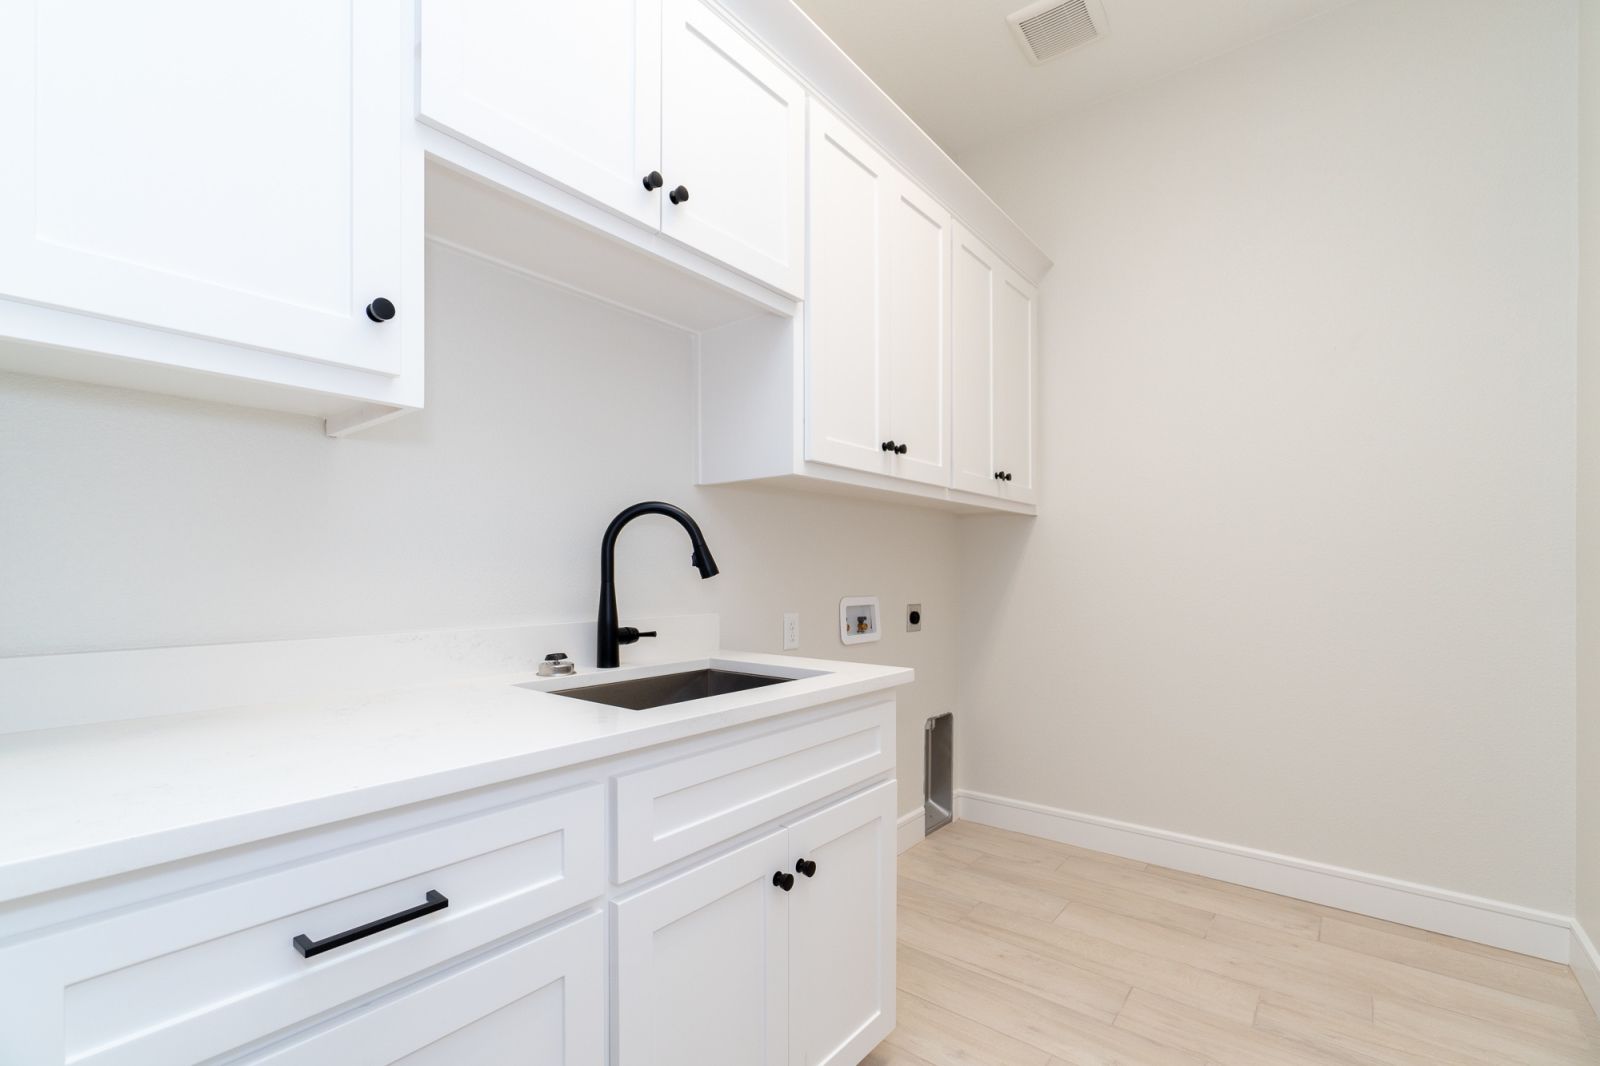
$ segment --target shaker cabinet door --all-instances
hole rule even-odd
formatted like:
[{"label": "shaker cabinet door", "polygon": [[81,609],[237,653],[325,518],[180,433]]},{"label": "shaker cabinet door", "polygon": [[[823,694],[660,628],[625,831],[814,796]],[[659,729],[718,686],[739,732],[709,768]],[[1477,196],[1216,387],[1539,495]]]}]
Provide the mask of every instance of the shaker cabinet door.
[{"label": "shaker cabinet door", "polygon": [[789,825],[789,850],[799,868],[791,901],[790,1066],[855,1066],[895,1025],[895,781],[888,781]]},{"label": "shaker cabinet door", "polygon": [[788,968],[788,895],[772,879],[786,864],[786,832],[777,831],[613,904],[616,1066],[784,1066],[787,1050]]},{"label": "shaker cabinet door", "polygon": [[955,230],[952,271],[953,463],[951,485],[957,489],[1025,502],[1035,502],[1033,390],[1035,347],[1035,289],[972,234],[957,226]]},{"label": "shaker cabinet door", "polygon": [[996,462],[1006,476],[1000,483],[1002,497],[1025,502],[1035,502],[1033,384],[1035,353],[1035,289],[1006,266],[999,275],[995,299],[995,353],[993,374],[994,420],[992,432]]},{"label": "shaker cabinet door", "polygon": [[420,114],[424,121],[501,158],[654,228],[659,225],[663,189],[647,187],[646,176],[660,169],[660,0],[584,0],[578,3],[550,3],[521,0],[421,0]]},{"label": "shaker cabinet door", "polygon": [[[377,298],[401,304],[402,254],[404,219],[404,148],[411,121],[411,28],[384,0],[281,0],[270,5],[231,0],[157,0],[123,4],[78,0],[16,0],[0,5],[0,136],[9,157],[0,170],[0,297],[340,365],[389,373],[400,371],[401,329],[369,319],[365,309]],[[421,314],[421,307],[396,306],[397,315]]]},{"label": "shaker cabinet door", "polygon": [[880,368],[881,422],[886,436],[905,448],[892,458],[892,471],[896,476],[942,486],[949,483],[950,453],[948,391],[950,356],[948,299],[951,219],[945,210],[902,175],[896,174],[887,207],[883,294],[885,334],[884,355]]},{"label": "shaker cabinet door", "polygon": [[801,297],[804,287],[804,207],[806,94],[802,85],[700,0],[662,0],[662,232],[790,296]]},{"label": "shaker cabinet door", "polygon": [[896,180],[886,161],[840,120],[813,101],[809,135],[809,272],[806,340],[806,459],[876,473],[892,473],[892,457],[881,447],[887,436],[882,420],[887,403],[882,394],[884,363],[888,359],[883,297],[887,231]]},{"label": "shaker cabinet door", "polygon": [[996,279],[1000,262],[985,245],[959,225],[955,228],[952,270],[953,410],[952,429],[953,441],[952,488],[995,496],[1001,491],[993,445],[994,405],[994,327]]},{"label": "shaker cabinet door", "polygon": [[806,459],[940,486],[949,483],[949,328],[948,299],[951,221],[948,214],[828,109],[812,100],[808,150],[809,262],[806,351]]}]

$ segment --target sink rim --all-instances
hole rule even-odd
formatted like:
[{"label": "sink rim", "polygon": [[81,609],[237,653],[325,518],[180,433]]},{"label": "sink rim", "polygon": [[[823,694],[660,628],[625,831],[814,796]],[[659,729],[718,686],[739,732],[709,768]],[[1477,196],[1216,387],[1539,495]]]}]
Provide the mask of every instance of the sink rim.
[{"label": "sink rim", "polygon": [[559,695],[574,689],[641,681],[682,673],[717,671],[746,674],[774,679],[774,683],[757,686],[747,689],[637,709],[570,697],[561,701],[567,708],[583,703],[612,710],[639,713],[703,704],[709,701],[731,697],[759,699],[761,691],[780,688],[780,683],[811,680],[837,676],[837,671],[817,669],[809,666],[790,666],[715,656],[670,662],[630,664],[605,670],[590,665],[582,668],[575,674],[556,677],[542,677],[514,683],[514,687],[550,695]]},{"label": "sink rim", "polygon": [[551,691],[557,696],[629,710],[643,711],[701,701],[719,696],[739,694],[791,683],[797,679],[774,675],[707,667],[655,675],[599,681],[588,685],[563,687]]}]

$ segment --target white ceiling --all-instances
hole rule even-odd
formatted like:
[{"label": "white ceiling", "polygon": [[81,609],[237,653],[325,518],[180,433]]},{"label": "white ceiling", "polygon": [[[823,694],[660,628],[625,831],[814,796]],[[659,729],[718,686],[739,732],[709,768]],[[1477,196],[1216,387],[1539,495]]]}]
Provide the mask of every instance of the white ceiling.
[{"label": "white ceiling", "polygon": [[1013,38],[1006,16],[1031,0],[796,0],[800,7],[934,139],[952,155],[1019,132],[1080,105],[1151,82],[1208,58],[1239,47],[1352,0],[1102,0],[1107,26],[1103,38],[1037,66],[1030,65]]}]

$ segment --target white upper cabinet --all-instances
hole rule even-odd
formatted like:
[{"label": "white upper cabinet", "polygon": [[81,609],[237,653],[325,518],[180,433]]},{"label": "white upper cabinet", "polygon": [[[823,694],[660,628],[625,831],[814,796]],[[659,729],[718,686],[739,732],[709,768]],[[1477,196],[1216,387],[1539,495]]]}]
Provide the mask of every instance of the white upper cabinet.
[{"label": "white upper cabinet", "polygon": [[979,239],[957,225],[955,231],[951,296],[953,347],[953,451],[952,488],[1028,503],[1034,502],[1032,389],[1035,337],[1035,290]]},{"label": "white upper cabinet", "polygon": [[698,0],[662,0],[663,37],[662,42],[662,231],[668,235],[795,297],[802,293],[804,273],[804,222],[805,88],[762,51]]},{"label": "white upper cabinet", "polygon": [[596,0],[564,4],[518,0],[421,0],[420,116],[425,122],[488,153],[627,217],[791,298],[801,295],[804,273],[803,243],[805,90],[801,84],[719,14],[696,0]]},{"label": "white upper cabinet", "polygon": [[[0,5],[0,135],[7,161],[0,169],[0,298],[345,367],[395,375],[403,366],[400,324],[372,322],[365,309],[379,297],[395,305],[399,317],[422,313],[403,301],[403,144],[411,30],[383,0],[283,0],[269,5],[178,0],[115,4],[70,0],[14,0]],[[22,336],[20,309],[0,314],[0,334]],[[58,341],[34,329],[26,339]]]},{"label": "white upper cabinet", "polygon": [[809,137],[809,274],[806,341],[808,459],[874,472],[889,472],[890,456],[882,449],[880,372],[885,360],[883,281],[887,219],[894,181],[886,161],[839,120],[813,101]]},{"label": "white upper cabinet", "polygon": [[1035,338],[1036,302],[1035,289],[1007,267],[1000,272],[995,304],[995,335],[993,381],[993,455],[1003,479],[996,482],[1005,498],[1028,502],[1036,501],[1034,470],[1033,380],[1036,342]]},{"label": "white upper cabinet", "polygon": [[647,185],[646,177],[661,167],[661,0],[584,0],[580,3],[530,3],[525,0],[421,0],[420,115],[425,121],[523,168],[652,227],[659,225],[663,193]]},{"label": "white upper cabinet", "polygon": [[897,476],[939,485],[948,484],[950,459],[948,389],[950,369],[950,345],[948,299],[951,221],[948,213],[902,175],[897,175],[888,215],[884,293],[886,342],[881,374],[884,429],[900,450],[893,461]]},{"label": "white upper cabinet", "polygon": [[938,485],[947,483],[949,462],[947,396],[949,353],[947,302],[950,216],[839,119],[813,100],[809,139],[809,271],[807,313],[807,459]]}]

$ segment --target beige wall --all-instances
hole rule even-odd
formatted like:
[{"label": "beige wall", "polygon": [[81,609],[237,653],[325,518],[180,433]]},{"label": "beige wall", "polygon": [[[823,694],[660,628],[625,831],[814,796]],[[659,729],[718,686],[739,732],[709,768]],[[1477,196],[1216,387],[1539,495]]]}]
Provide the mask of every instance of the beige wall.
[{"label": "beige wall", "polygon": [[1577,829],[1578,917],[1591,939],[1600,936],[1600,0],[1584,0],[1582,7],[1580,213],[1581,268],[1579,293],[1578,582],[1578,812]]},{"label": "beige wall", "polygon": [[[682,504],[701,522],[723,573],[703,583],[688,564],[688,544],[672,522],[644,520],[630,526],[618,549],[620,604],[625,615],[720,612],[728,647],[778,652],[784,610],[802,612],[802,655],[911,665],[919,680],[901,694],[901,810],[921,807],[921,721],[949,708],[954,650],[956,518],[927,510],[735,487],[695,488],[695,385],[692,340],[685,334],[526,280],[448,250],[429,248],[429,399],[426,411],[336,443],[313,420],[18,376],[0,377],[0,501],[0,598],[0,655],[296,637],[592,617],[597,601],[599,540],[607,521],[626,504],[655,497]],[[878,594],[893,618],[906,602],[921,602],[928,617],[917,635],[890,624],[881,643],[846,648],[833,635],[841,595]]]},{"label": "beige wall", "polygon": [[962,787],[1240,844],[1570,914],[1574,827],[1574,602],[1575,4],[1463,0],[1358,3],[1012,142],[959,159],[1057,262],[1041,296],[1041,517],[1032,524],[984,518],[963,526]]}]

